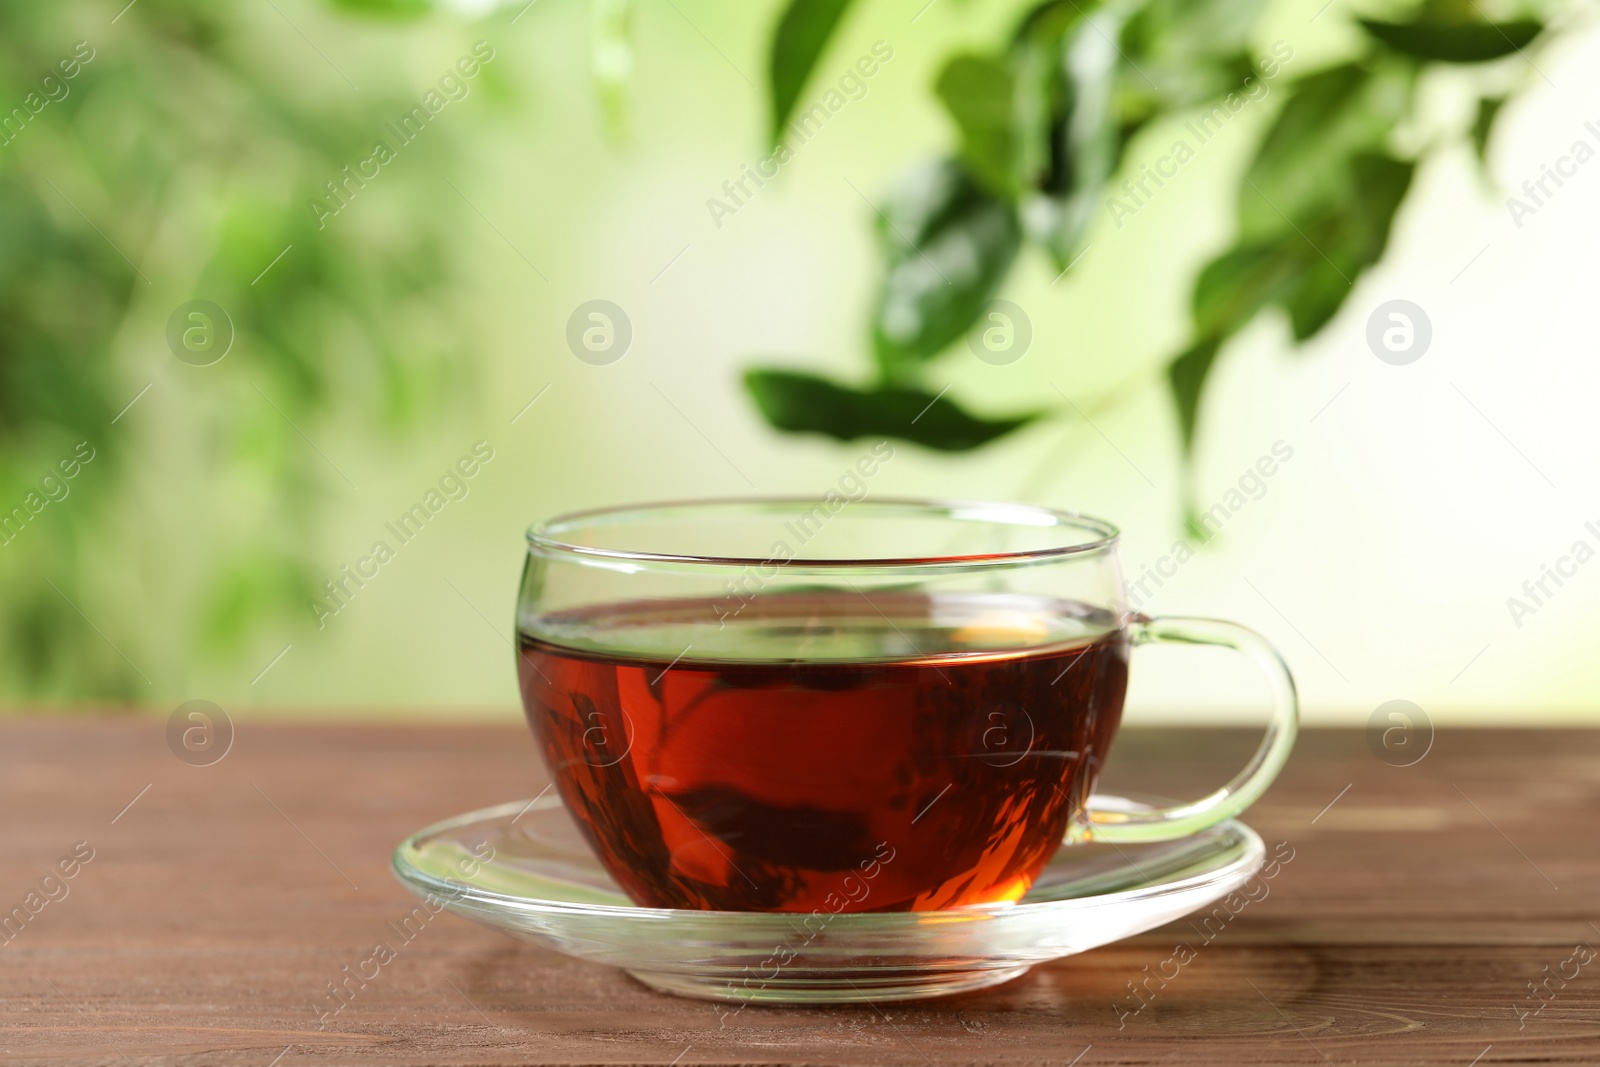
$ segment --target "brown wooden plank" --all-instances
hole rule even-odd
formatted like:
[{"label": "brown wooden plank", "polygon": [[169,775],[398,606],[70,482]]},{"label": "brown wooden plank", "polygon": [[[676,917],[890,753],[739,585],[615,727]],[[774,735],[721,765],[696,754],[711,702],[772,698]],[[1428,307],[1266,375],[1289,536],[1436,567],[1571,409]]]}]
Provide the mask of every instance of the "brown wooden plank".
[{"label": "brown wooden plank", "polygon": [[[240,724],[232,752],[212,768],[187,767],[166,751],[163,721],[20,720],[0,724],[0,909],[10,910],[77,841],[89,841],[95,856],[11,941],[0,946],[0,1063],[113,1064],[282,1064],[1067,1064],[1313,1064],[1600,1063],[1600,959],[1581,969],[1536,1016],[1525,984],[1560,966],[1583,941],[1600,947],[1600,732],[1442,730],[1430,755],[1415,767],[1391,768],[1373,756],[1360,732],[1308,731],[1281,781],[1248,818],[1270,842],[1289,841],[1296,854],[1263,898],[1210,937],[1186,922],[1047,966],[999,989],[926,1003],[828,1009],[748,1008],[724,1019],[718,1005],[657,995],[617,971],[568,959],[442,915],[320,1032],[312,1001],[346,964],[354,965],[412,901],[387,872],[388,853],[401,836],[437,818],[535,793],[546,781],[522,727]],[[1126,731],[1105,785],[1191,796],[1216,785],[1250,748],[1242,731]],[[1139,998],[1128,987],[1161,968],[1182,941],[1196,958]]]}]

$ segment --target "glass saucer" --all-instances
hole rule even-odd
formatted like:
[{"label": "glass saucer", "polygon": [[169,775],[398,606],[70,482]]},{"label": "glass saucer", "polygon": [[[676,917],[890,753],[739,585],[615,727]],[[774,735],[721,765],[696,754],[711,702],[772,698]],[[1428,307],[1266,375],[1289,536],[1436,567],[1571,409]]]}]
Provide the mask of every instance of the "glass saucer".
[{"label": "glass saucer", "polygon": [[[651,987],[679,995],[742,1002],[833,1003],[917,999],[982,988],[1022,975],[1030,966],[1128,937],[1193,912],[1241,887],[1262,865],[1265,850],[1257,833],[1235,819],[1178,841],[1136,845],[1080,844],[1061,848],[1028,894],[1020,902],[921,912],[816,914],[649,909],[631,904],[593,856],[557,797],[478,810],[428,827],[400,843],[391,862],[398,879],[428,904],[579,958],[620,967]],[[1098,795],[1097,808],[1135,812],[1151,806],[1140,801]]]}]

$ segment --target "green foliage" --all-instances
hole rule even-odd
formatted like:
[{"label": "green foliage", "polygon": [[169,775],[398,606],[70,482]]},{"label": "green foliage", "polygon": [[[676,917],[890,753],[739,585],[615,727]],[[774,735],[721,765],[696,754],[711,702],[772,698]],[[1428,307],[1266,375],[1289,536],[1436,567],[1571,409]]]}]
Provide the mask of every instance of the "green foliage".
[{"label": "green foliage", "polygon": [[1397,52],[1423,60],[1459,63],[1474,63],[1496,59],[1520,50],[1532,42],[1544,28],[1541,22],[1528,19],[1500,23],[1445,22],[1422,19],[1408,23],[1392,23],[1360,18],[1359,23],[1372,36]]},{"label": "green foliage", "polygon": [[1221,339],[1218,335],[1205,336],[1169,363],[1167,373],[1170,388],[1175,399],[1181,440],[1186,451],[1192,448],[1197,428],[1197,415],[1200,395],[1220,347]]},{"label": "green foliage", "polygon": [[[1046,0],[1026,9],[1006,46],[989,52],[963,48],[944,62],[932,90],[952,121],[954,156],[916,167],[893,189],[880,214],[884,274],[870,329],[876,381],[850,390],[808,375],[768,369],[749,372],[745,381],[765,419],[780,431],[821,433],[840,439],[881,433],[947,452],[978,447],[1037,420],[1039,414],[987,423],[977,433],[948,395],[912,426],[905,414],[927,392],[927,368],[969,332],[1014,269],[1023,242],[1037,245],[1062,272],[1083,250],[1090,226],[1115,185],[1128,140],[1159,119],[1224,122],[1269,79],[1278,107],[1238,183],[1235,239],[1197,271],[1191,302],[1192,338],[1166,365],[1185,460],[1198,442],[1206,385],[1228,339],[1269,308],[1284,314],[1295,342],[1310,340],[1336,316],[1362,274],[1381,259],[1420,157],[1397,149],[1392,132],[1416,117],[1418,79],[1434,65],[1489,63],[1541,42],[1545,23],[1530,16],[1489,22],[1473,0],[1427,0],[1408,21],[1357,19],[1365,38],[1345,60],[1289,80],[1278,74],[1293,53],[1281,42],[1262,49],[1258,36],[1264,0]],[[793,3],[774,47],[774,103],[780,113],[793,100],[798,10],[808,8],[812,60],[838,15]],[[1468,137],[1480,157],[1506,96],[1483,97]],[[945,404],[953,418],[929,420]],[[788,63],[780,80],[776,60],[781,52]]]},{"label": "green foliage", "polygon": [[873,324],[874,352],[884,378],[897,381],[911,377],[919,365],[941,352],[971,326],[1008,273],[1020,244],[1020,230],[1012,206],[985,191],[958,163],[942,162],[913,172],[894,192],[879,211],[879,236],[884,247],[886,264]]},{"label": "green foliage", "polygon": [[1023,142],[1014,112],[1017,92],[1016,81],[1009,66],[995,58],[964,53],[950,58],[934,87],[959,131],[962,166],[989,191],[998,197],[1015,197],[1021,190],[1019,153]]},{"label": "green foliage", "polygon": [[851,0],[788,0],[788,4],[775,28],[768,67],[771,105],[771,142],[775,145],[782,140],[782,133],[809,77],[828,41],[849,7]]},{"label": "green foliage", "polygon": [[1504,94],[1480,98],[1471,131],[1470,136],[1474,151],[1480,163],[1486,163],[1488,147],[1494,124],[1508,98]]},{"label": "green foliage", "polygon": [[1313,74],[1288,85],[1288,98],[1264,137],[1242,182],[1238,207],[1241,238],[1280,234],[1287,227],[1314,221],[1330,210],[1337,210],[1342,198],[1351,191],[1349,161],[1357,153],[1382,151],[1391,130],[1407,110],[1412,81],[1406,68],[1386,69],[1376,74],[1363,64],[1351,63]]},{"label": "green foliage", "polygon": [[777,428],[799,432],[819,433],[843,442],[872,437],[892,437],[943,451],[963,451],[976,448],[1037,418],[1038,412],[990,420],[972,415],[950,400],[919,388],[885,385],[856,390],[810,374],[776,370],[752,370],[746,373],[746,385],[765,418]]},{"label": "green foliage", "polygon": [[1135,10],[1128,20],[1119,45],[1125,55],[1117,70],[1123,111],[1132,116],[1150,116],[1221,98],[1240,87],[1246,77],[1255,73],[1250,51],[1265,0],[1149,0]]},{"label": "green foliage", "polygon": [[1390,157],[1384,149],[1389,132],[1409,108],[1415,73],[1406,65],[1350,63],[1304,77],[1288,87],[1291,94],[1267,132],[1243,178],[1239,196],[1237,242],[1202,268],[1194,285],[1191,312],[1195,340],[1171,363],[1168,376],[1185,454],[1193,450],[1204,387],[1221,343],[1249,323],[1262,309],[1275,306],[1286,312],[1295,341],[1312,338],[1338,312],[1360,274],[1381,257],[1392,222],[1410,182],[1415,163]]},{"label": "green foliage", "polygon": [[[388,71],[362,72],[357,93],[272,8],[168,0],[140,5],[88,45],[68,88],[0,148],[0,508],[19,505],[76,442],[91,442],[96,458],[0,552],[8,605],[0,629],[18,658],[12,684],[61,697],[119,699],[148,693],[151,683],[181,684],[190,663],[162,659],[167,647],[149,639],[156,619],[182,631],[188,645],[227,658],[272,631],[307,620],[320,512],[326,498],[349,488],[306,438],[323,438],[333,413],[376,432],[398,433],[440,413],[462,375],[444,356],[466,339],[447,329],[455,268],[451,250],[465,205],[437,191],[469,164],[456,141],[467,129],[456,121],[428,129],[429,149],[407,148],[337,214],[320,222],[307,204],[345,167],[369,156],[386,123],[412,105],[425,87]],[[69,5],[10,5],[0,19],[4,105],[20,101],[83,35]],[[127,547],[131,538],[175,536],[152,523],[152,501],[185,494],[224,469],[251,486],[238,506],[197,514],[176,536],[194,537],[182,573],[162,573]],[[223,305],[237,333],[230,355],[212,368],[187,367],[168,353],[162,327],[175,305],[196,297]],[[200,439],[207,462],[183,486],[154,482],[142,446],[157,429]],[[427,3],[339,0],[340,10],[388,18],[425,14]],[[199,389],[207,401],[179,421],[156,413],[175,399],[168,380]],[[373,227],[372,215],[397,202],[412,204],[405,227]]]},{"label": "green foliage", "polygon": [[1048,168],[1033,204],[1035,216],[1049,221],[1042,231],[1036,225],[1035,234],[1062,270],[1075,258],[1094,215],[1097,196],[1116,169],[1133,124],[1120,121],[1115,90],[1118,58],[1116,39],[1122,28],[1120,7],[1090,13],[1046,53],[1057,61],[1049,70],[1060,91],[1046,98],[1054,108],[1049,125]]}]

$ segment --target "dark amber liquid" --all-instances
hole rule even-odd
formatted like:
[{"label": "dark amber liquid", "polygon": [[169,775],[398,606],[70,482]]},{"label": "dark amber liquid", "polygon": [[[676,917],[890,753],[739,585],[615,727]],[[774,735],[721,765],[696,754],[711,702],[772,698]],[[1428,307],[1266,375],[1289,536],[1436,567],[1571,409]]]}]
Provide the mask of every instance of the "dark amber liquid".
[{"label": "dark amber liquid", "polygon": [[922,910],[1017,899],[1025,893],[1080,814],[1120,718],[1127,678],[1127,638],[1108,615],[1072,603],[996,595],[961,597],[789,593],[744,600],[733,617],[702,602],[626,604],[540,619],[521,635],[520,674],[526,713],[562,797],[603,864],[633,901],[647,906],[722,910],[827,911]]}]

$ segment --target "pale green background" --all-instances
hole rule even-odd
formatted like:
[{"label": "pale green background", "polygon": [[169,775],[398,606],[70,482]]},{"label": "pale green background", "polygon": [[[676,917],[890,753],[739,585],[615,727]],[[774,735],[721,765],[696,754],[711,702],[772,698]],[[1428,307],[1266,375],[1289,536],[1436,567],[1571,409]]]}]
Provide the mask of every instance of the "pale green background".
[{"label": "pale green background", "polygon": [[[155,385],[115,428],[133,449],[136,474],[89,570],[105,591],[86,610],[151,681],[143,703],[156,714],[201,697],[241,715],[517,717],[510,635],[523,527],[562,510],[636,500],[737,493],[775,493],[825,490],[862,448],[776,434],[761,423],[737,384],[740,369],[758,360],[860,375],[876,262],[868,206],[903,166],[949,144],[950,132],[927,87],[956,43],[999,41],[1010,11],[941,0],[911,23],[926,1],[865,3],[829,49],[808,99],[881,38],[896,55],[767,188],[718,229],[705,201],[763,153],[762,65],[774,5],[682,0],[638,5],[630,141],[608,142],[589,80],[586,4],[540,0],[519,19],[444,17],[398,27],[335,16],[306,0],[278,2],[351,78],[399,69],[421,91],[478,37],[490,38],[516,102],[502,106],[480,92],[440,114],[470,148],[462,191],[494,226],[472,217],[457,239],[475,252],[475,275],[455,301],[486,345],[461,345],[448,401],[396,446],[335,417],[302,428],[358,490],[324,467],[321,526],[312,552],[328,578],[359,556],[478,439],[496,449],[465,500],[450,505],[321,631],[310,612],[260,625],[244,653],[219,665],[202,660],[186,603],[231,524],[263,507],[250,472],[211,469],[201,415],[260,402],[243,347],[214,368],[188,368],[169,355],[161,333],[170,310],[187,297],[169,264],[182,261],[184,203],[145,254],[164,282],[141,294],[121,337],[116,369],[131,397],[146,380]],[[1298,355],[1279,320],[1261,320],[1225,352],[1207,402],[1199,459],[1200,497],[1211,502],[1280,438],[1295,455],[1220,536],[1158,593],[1146,610],[1233,617],[1270,635],[1296,670],[1309,721],[1360,724],[1384,700],[1414,700],[1438,723],[1594,720],[1599,696],[1600,562],[1583,567],[1544,609],[1515,626],[1506,599],[1600,523],[1593,314],[1600,162],[1589,165],[1519,230],[1464,150],[1423,168],[1383,265],[1361,280],[1337,320]],[[935,373],[987,412],[1060,402],[1055,386],[1092,414],[1098,431],[1074,416],[1033,428],[971,456],[946,456],[904,446],[874,481],[874,492],[1031,500],[1105,515],[1126,530],[1125,565],[1135,575],[1180,537],[1177,440],[1158,369],[1184,342],[1187,289],[1197,263],[1227,241],[1235,177],[1276,100],[1243,112],[1145,209],[1119,229],[1102,213],[1086,254],[1060,282],[1042,258],[1024,261],[1004,294],[1031,315],[1036,339],[1020,364],[994,368],[957,349]],[[1580,28],[1539,63],[1544,75],[1506,114],[1490,163],[1499,183],[1519,186],[1600,120],[1600,34]],[[1226,665],[1165,651],[1140,654],[1134,703],[1146,716],[1249,719],[1261,695]],[[1296,49],[1284,76],[1312,70],[1351,40],[1343,0],[1312,24],[1322,0],[1279,3],[1261,42],[1282,38]],[[330,226],[397,227],[454,191],[388,180],[434,146],[412,145]],[[572,309],[595,297],[619,303],[633,321],[633,347],[619,364],[590,367],[568,352],[563,334]],[[1379,363],[1363,340],[1368,313],[1392,297],[1418,302],[1433,320],[1433,348],[1411,367]],[[262,40],[327,95],[353,90],[269,9],[259,16]],[[1471,118],[1446,76],[1434,86],[1439,129],[1457,129]],[[1175,132],[1145,132],[1128,154],[1134,165],[1164,153]],[[550,390],[513,426],[510,419],[547,384]]]}]

